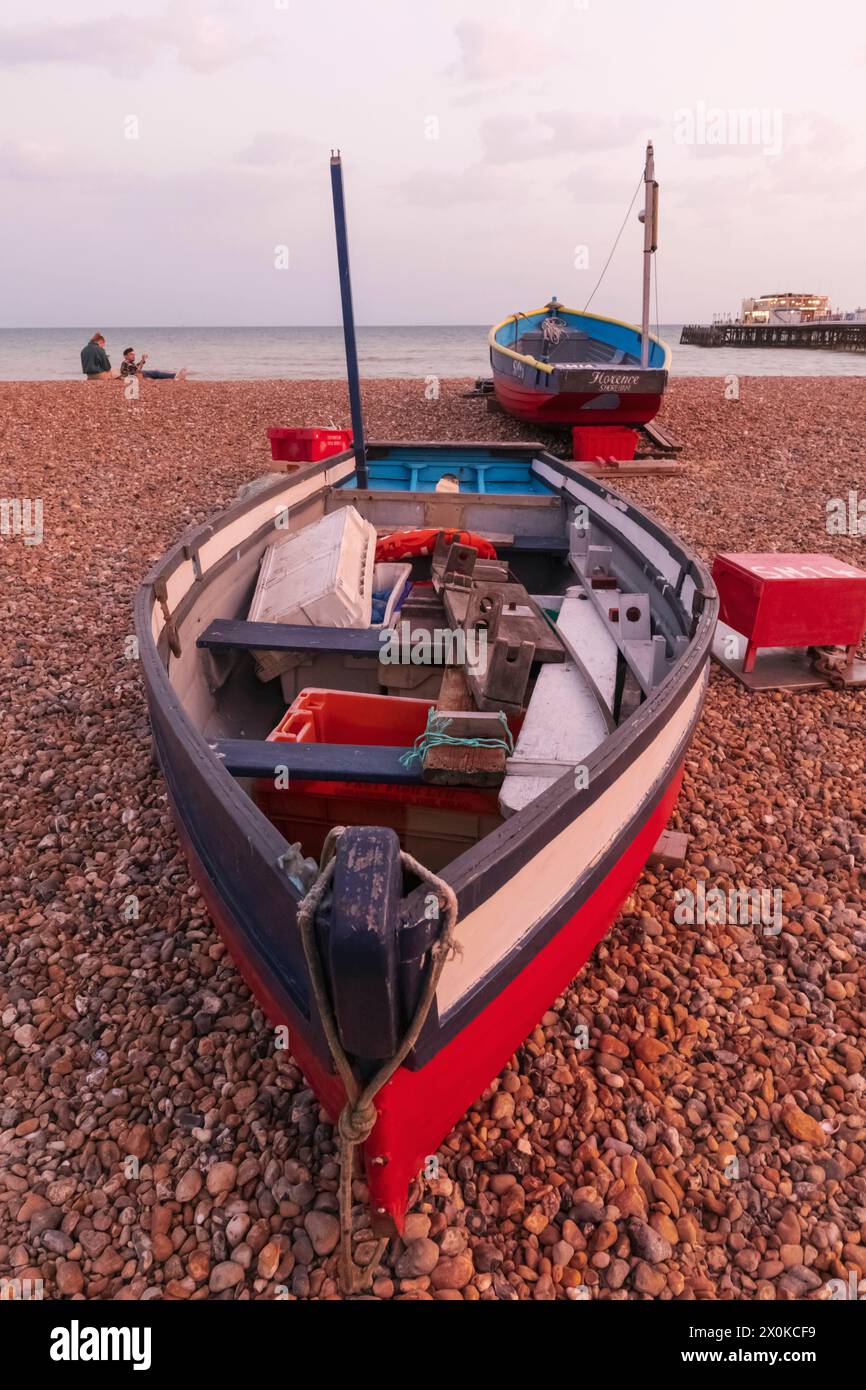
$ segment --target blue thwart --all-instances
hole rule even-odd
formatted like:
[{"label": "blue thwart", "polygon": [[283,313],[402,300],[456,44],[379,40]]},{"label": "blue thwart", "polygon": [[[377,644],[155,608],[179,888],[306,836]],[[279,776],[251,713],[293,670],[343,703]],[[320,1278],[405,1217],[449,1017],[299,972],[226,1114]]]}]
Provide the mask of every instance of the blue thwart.
[{"label": "blue thwart", "polygon": [[[551,490],[532,471],[532,453],[530,449],[513,459],[485,450],[468,450],[464,453],[458,448],[415,447],[404,449],[397,446],[375,451],[376,456],[367,458],[367,488],[376,491],[434,492],[442,477],[456,477],[460,493],[493,494],[546,495]],[[339,485],[345,487],[358,487],[356,475],[352,474]]]}]

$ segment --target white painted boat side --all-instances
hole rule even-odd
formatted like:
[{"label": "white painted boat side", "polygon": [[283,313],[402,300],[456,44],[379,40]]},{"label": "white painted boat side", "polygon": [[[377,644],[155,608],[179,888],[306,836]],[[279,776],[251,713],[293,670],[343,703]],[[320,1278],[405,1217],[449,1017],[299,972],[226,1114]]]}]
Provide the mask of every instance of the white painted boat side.
[{"label": "white painted boat side", "polygon": [[257,506],[245,511],[231,522],[221,527],[199,547],[198,556],[202,574],[204,574],[270,520],[275,521],[284,509],[295,507],[316,493],[322,493],[327,486],[336,486],[354,470],[354,459],[350,458],[335,466],[306,480],[287,477],[286,489],[271,495]]},{"label": "white painted boat side", "polygon": [[[437,990],[437,1004],[441,1018],[457,1005],[501,960],[517,948],[520,940],[547,916],[618,837],[668,765],[694,719],[703,697],[706,675],[694,685],[649,746],[625,768],[621,776],[587,807],[586,811],[555,837],[502,887],[457,924],[456,939],[461,949],[446,965]],[[528,922],[526,913],[531,905],[532,917]]]}]

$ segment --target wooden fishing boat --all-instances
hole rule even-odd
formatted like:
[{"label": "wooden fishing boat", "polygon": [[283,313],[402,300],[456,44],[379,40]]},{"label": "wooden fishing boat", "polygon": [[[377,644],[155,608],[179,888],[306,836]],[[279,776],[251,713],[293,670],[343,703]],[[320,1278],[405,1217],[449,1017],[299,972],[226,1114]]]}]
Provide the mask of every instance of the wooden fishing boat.
[{"label": "wooden fishing boat", "polygon": [[[159,563],[137,593],[136,623],[153,736],[181,841],[218,931],[271,1021],[288,1029],[289,1046],[324,1107],[340,1126],[344,1255],[350,1244],[353,1156],[363,1155],[374,1224],[380,1232],[402,1231],[410,1185],[451,1127],[516,1050],[613,921],[670,816],[704,695],[718,598],[704,565],[645,511],[535,445],[364,444],[353,343],[341,176],[332,164],[353,416],[353,448],[294,474],[264,479],[213,521],[189,532]],[[354,558],[356,573],[367,577],[376,552],[400,565],[384,623],[376,628],[339,566],[312,561],[312,539],[324,536]],[[274,621],[277,589],[296,617]],[[249,620],[251,603],[271,621]]]},{"label": "wooden fishing boat", "polygon": [[511,315],[491,328],[488,339],[495,395],[503,409],[517,418],[546,425],[638,425],[648,423],[658,412],[667,382],[671,353],[669,346],[649,331],[650,277],[658,236],[658,185],[655,181],[653,147],[648,143],[643,178],[645,198],[640,218],[644,225],[642,322],[640,326],[563,306],[555,297],[539,309]]},{"label": "wooden fishing boat", "polygon": [[492,328],[488,337],[495,395],[503,408],[514,417],[544,425],[635,425],[648,423],[658,412],[667,382],[671,350],[661,339],[649,334],[648,365],[641,365],[642,329],[628,323],[570,309],[553,299],[542,307],[524,314],[513,314]]},{"label": "wooden fishing boat", "polygon": [[[275,744],[265,739],[286,709],[278,682],[259,682],[251,653],[262,649],[374,659],[381,648],[379,631],[248,623],[244,620],[264,549],[285,536],[274,518],[299,528],[349,504],[380,529],[458,527],[489,537],[512,574],[558,616],[566,607],[569,660],[537,668],[523,727],[506,767],[494,828],[447,863],[450,829],[442,828],[435,872],[456,895],[458,953],[445,964],[420,1038],[376,1098],[376,1122],[363,1147],[374,1214],[401,1230],[409,1183],[450,1128],[525,1038],[610,925],[671,814],[703,696],[718,601],[704,566],[644,511],[539,448],[368,446],[368,486],[359,489],[351,452],[267,485],[184,537],[157,566],[137,595],[136,622],[154,739],[181,840],[215,923],[270,1020],[288,1026],[291,1049],[323,1104],[336,1120],[345,1100],[318,1012],[296,920],[305,892],[285,838],[255,804],[254,785],[285,767],[291,780],[422,787],[422,772],[404,768],[393,746]],[[336,880],[344,897],[321,912],[316,926],[331,941],[324,968],[340,1034],[359,1078],[365,1078],[397,1047],[415,1008],[435,937],[424,884],[395,860],[395,831],[374,826],[361,833],[367,868],[355,840],[337,841]],[[449,493],[423,490],[445,472],[473,479],[471,490]]]}]

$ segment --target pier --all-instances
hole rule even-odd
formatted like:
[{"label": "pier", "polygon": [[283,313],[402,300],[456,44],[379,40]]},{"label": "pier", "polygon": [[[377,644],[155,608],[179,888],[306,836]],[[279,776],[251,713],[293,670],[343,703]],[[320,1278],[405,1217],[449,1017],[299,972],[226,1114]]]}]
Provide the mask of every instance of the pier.
[{"label": "pier", "polygon": [[866,352],[866,322],[825,321],[800,324],[737,324],[687,325],[682,328],[680,343],[705,347],[806,348],[854,352]]}]

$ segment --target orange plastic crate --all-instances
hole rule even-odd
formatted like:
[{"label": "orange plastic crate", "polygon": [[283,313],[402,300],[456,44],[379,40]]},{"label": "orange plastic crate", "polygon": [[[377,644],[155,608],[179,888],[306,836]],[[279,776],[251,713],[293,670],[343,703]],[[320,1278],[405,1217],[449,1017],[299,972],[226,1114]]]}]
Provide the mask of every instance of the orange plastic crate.
[{"label": "orange plastic crate", "polygon": [[269,736],[269,740],[279,742],[308,742],[370,746],[411,746],[426,727],[428,712],[435,701],[306,687],[300,692],[280,722]]},{"label": "orange plastic crate", "polygon": [[[278,790],[270,781],[258,780],[254,785],[254,801],[289,842],[301,841],[305,853],[319,857],[327,832],[333,824],[380,825],[394,829],[404,846],[417,853],[432,868],[440,867],[502,822],[496,791],[434,785],[308,781],[292,780],[288,788]],[[426,727],[428,711],[435,701],[308,688],[301,691],[269,737],[269,741],[334,743],[410,747]],[[433,857],[443,842],[453,847],[439,859]]]}]

